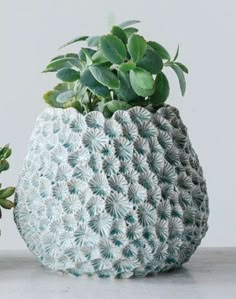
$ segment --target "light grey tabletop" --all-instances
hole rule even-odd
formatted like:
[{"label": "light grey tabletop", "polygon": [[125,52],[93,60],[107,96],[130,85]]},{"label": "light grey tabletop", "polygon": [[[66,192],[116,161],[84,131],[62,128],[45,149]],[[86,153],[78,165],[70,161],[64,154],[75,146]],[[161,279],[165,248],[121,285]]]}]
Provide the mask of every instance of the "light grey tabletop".
[{"label": "light grey tabletop", "polygon": [[158,275],[151,277],[135,279],[102,279],[94,277],[82,277],[78,278],[63,274],[57,273],[53,273],[43,268],[34,257],[27,252],[23,251],[0,251],[0,299],[35,299],[39,298],[48,299],[73,299],[77,298],[86,299],[157,299],[176,299],[181,298],[196,299],[212,298],[236,299],[236,248],[199,248],[189,263],[185,264],[181,269]]}]

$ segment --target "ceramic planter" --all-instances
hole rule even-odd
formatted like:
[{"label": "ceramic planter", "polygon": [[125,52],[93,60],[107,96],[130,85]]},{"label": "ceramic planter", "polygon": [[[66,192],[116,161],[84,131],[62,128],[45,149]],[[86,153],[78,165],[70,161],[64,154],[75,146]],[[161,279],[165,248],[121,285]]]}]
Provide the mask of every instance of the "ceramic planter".
[{"label": "ceramic planter", "polygon": [[111,119],[107,119],[99,112],[90,112],[85,117],[72,108],[66,110],[51,108],[44,111],[37,120],[18,185],[16,196],[15,221],[19,230],[29,249],[38,257],[42,264],[54,270],[59,270],[77,275],[88,274],[96,274],[101,277],[121,277],[142,276],[175,268],[188,261],[207,231],[208,207],[208,200],[205,180],[196,154],[191,145],[186,128],[183,124],[176,107],[166,106],[153,113],[139,106],[129,110],[116,112]]}]

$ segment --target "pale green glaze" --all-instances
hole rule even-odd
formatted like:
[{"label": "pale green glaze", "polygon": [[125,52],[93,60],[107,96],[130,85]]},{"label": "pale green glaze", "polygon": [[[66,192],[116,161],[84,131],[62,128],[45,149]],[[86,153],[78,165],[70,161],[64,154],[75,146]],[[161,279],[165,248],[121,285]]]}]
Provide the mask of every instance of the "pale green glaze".
[{"label": "pale green glaze", "polygon": [[165,271],[179,266],[188,260],[199,244],[207,231],[208,207],[208,200],[205,182],[197,156],[192,147],[186,129],[181,120],[177,109],[170,106],[166,106],[153,113],[143,108],[136,107],[129,110],[116,112],[111,119],[107,119],[99,112],[91,112],[84,117],[72,108],[66,110],[50,108],[43,112],[38,119],[32,136],[16,193],[15,221],[22,236],[30,250],[38,257],[42,264],[54,270],[59,270],[77,275],[88,274],[96,274],[101,277],[121,277],[144,276],[150,273]]}]

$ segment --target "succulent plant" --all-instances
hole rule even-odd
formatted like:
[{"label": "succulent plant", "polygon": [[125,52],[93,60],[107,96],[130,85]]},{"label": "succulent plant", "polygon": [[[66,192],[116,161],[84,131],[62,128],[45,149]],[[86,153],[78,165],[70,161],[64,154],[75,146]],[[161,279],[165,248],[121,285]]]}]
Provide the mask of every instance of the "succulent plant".
[{"label": "succulent plant", "polygon": [[69,53],[55,57],[48,64],[44,72],[56,72],[56,75],[62,82],[55,86],[53,90],[47,92],[44,96],[45,101],[53,107],[60,108],[66,108],[73,107],[83,114],[96,110],[101,112],[107,117],[111,116],[116,110],[126,110],[135,106],[140,106],[144,107],[151,106],[157,107],[162,106],[169,96],[169,82],[164,72],[164,68],[169,67],[175,72],[178,78],[182,95],[184,95],[186,88],[185,73],[189,73],[187,67],[181,63],[177,61],[179,53],[179,46],[173,60],[168,51],[160,44],[154,41],[146,41],[143,36],[138,34],[138,29],[132,26],[140,21],[127,21],[117,26],[113,26],[109,34],[101,36],[81,36],[74,39],[62,46],[61,48],[77,42],[83,42],[87,43],[87,47],[82,47],[78,53]]},{"label": "succulent plant", "polygon": [[[8,199],[8,198],[14,194],[15,190],[15,188],[13,187],[9,187],[2,189],[1,188],[1,183],[0,185],[0,206],[6,209],[10,209],[14,207],[14,203]],[[11,150],[8,145],[1,148],[0,149],[0,173],[9,169],[9,164],[7,160],[10,156],[11,154]],[[0,219],[1,217],[1,208],[0,210]]]}]

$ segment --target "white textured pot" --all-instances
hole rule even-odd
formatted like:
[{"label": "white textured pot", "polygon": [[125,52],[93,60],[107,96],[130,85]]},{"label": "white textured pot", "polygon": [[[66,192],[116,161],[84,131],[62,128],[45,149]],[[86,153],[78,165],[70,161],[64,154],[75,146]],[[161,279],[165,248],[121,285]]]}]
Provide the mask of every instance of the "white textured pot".
[{"label": "white textured pot", "polygon": [[102,277],[121,277],[142,276],[175,268],[188,261],[207,231],[208,203],[206,185],[197,156],[192,147],[185,128],[175,107],[166,106],[153,113],[139,106],[126,111],[117,111],[111,119],[107,119],[99,112],[90,112],[85,117],[72,108],[66,110],[51,108],[44,111],[37,120],[18,185],[16,196],[15,220],[20,233],[30,250],[38,257],[42,264],[54,270],[60,270],[78,275],[85,274],[96,274]]}]

